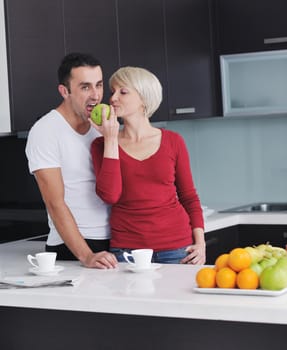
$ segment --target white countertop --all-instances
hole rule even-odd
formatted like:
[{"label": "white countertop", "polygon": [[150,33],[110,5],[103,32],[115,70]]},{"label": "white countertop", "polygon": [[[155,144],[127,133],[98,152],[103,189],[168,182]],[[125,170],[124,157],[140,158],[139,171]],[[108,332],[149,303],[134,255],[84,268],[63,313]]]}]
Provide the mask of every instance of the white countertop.
[{"label": "white countertop", "polygon": [[[59,273],[58,277],[77,279],[76,285],[69,287],[54,287],[0,290],[0,305],[7,306],[92,312],[138,315],[201,319],[283,324],[287,324],[287,294],[276,297],[228,295],[217,295],[199,294],[194,292],[196,271],[199,267],[188,265],[162,265],[158,270],[141,273],[136,273],[128,271],[125,264],[120,264],[116,270],[101,270],[84,268],[77,262],[68,262],[60,261],[56,263],[66,268]],[[28,276],[29,264],[26,259],[26,254],[32,254],[44,250],[44,242],[38,241],[17,241],[0,245],[0,271],[3,277]]]},{"label": "white countertop", "polygon": [[287,225],[287,213],[219,213],[215,212],[215,213],[209,216],[205,220],[205,232],[208,232],[240,224],[249,224],[280,225]]}]

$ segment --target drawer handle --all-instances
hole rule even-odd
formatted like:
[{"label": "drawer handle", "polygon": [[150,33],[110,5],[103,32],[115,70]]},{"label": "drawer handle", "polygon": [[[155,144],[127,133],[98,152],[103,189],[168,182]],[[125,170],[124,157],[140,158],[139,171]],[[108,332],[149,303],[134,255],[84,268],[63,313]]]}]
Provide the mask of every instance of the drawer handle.
[{"label": "drawer handle", "polygon": [[287,238],[287,232],[283,232],[283,238]]},{"label": "drawer handle", "polygon": [[206,247],[211,246],[209,245],[217,244],[219,240],[217,237],[213,237],[213,238],[206,240]]},{"label": "drawer handle", "polygon": [[176,114],[186,114],[195,113],[195,108],[193,107],[190,107],[186,108],[176,108],[175,111]]},{"label": "drawer handle", "polygon": [[275,38],[268,38],[264,39],[264,44],[272,44],[283,43],[287,42],[287,37],[279,37]]}]

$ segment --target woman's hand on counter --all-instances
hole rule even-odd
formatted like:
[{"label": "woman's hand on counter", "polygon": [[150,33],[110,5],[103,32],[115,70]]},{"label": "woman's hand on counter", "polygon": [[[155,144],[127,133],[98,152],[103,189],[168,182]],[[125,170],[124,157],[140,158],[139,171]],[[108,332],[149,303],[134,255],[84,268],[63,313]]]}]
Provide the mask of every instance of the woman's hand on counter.
[{"label": "woman's hand on counter", "polygon": [[199,228],[195,228],[193,231],[194,244],[191,245],[186,248],[186,250],[188,254],[181,262],[182,264],[186,264],[201,265],[205,264],[206,258],[206,247],[203,229]]}]

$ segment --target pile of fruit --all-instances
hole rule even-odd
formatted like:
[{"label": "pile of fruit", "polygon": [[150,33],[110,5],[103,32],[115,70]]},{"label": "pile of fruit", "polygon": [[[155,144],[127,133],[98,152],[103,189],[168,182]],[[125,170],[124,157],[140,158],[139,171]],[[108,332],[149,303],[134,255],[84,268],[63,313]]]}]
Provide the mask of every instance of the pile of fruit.
[{"label": "pile of fruit", "polygon": [[243,248],[235,248],[228,253],[222,254],[216,258],[214,267],[204,267],[199,270],[196,275],[197,286],[201,288],[228,288],[255,289],[259,288],[267,290],[279,290],[287,288],[287,250],[279,247],[274,247],[268,243],[252,247],[250,246]]}]

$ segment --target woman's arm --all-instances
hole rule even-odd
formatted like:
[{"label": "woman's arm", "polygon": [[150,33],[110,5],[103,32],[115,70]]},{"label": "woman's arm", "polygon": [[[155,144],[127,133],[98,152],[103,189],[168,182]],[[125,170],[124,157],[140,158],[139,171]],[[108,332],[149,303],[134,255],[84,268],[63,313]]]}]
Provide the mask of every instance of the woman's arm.
[{"label": "woman's arm", "polygon": [[98,126],[90,120],[92,126],[96,128],[103,136],[103,138],[98,138],[94,140],[91,146],[92,161],[96,177],[96,192],[99,197],[107,203],[112,204],[116,203],[120,197],[122,190],[122,183],[120,167],[119,152],[118,140],[119,124],[115,115],[113,107],[111,105],[111,113],[108,121],[104,112],[103,114],[102,121],[102,125]]},{"label": "woman's arm", "polygon": [[204,232],[204,223],[203,214],[200,201],[193,180],[190,164],[188,151],[182,138],[179,136],[178,151],[178,155],[176,163],[176,184],[179,200],[187,212],[190,218],[190,222],[192,230],[192,234],[193,244],[189,246],[186,250],[189,254],[182,261],[182,263],[197,264],[204,264],[206,260],[206,248]]}]

